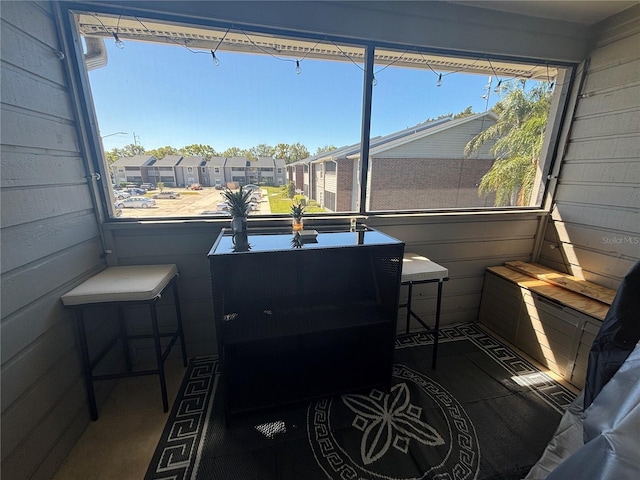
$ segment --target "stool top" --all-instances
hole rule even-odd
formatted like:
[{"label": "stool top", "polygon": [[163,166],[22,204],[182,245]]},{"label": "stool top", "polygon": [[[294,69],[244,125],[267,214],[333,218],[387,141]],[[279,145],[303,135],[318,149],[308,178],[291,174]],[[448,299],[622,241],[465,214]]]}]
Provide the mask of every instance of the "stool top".
[{"label": "stool top", "polygon": [[404,252],[401,278],[401,282],[432,280],[442,280],[448,277],[448,269],[434,262],[423,256],[409,252]]},{"label": "stool top", "polygon": [[146,301],[151,300],[157,297],[178,272],[176,264],[168,264],[164,265],[139,265],[110,267],[95,275],[65,294],[61,298],[65,306],[111,302]]}]

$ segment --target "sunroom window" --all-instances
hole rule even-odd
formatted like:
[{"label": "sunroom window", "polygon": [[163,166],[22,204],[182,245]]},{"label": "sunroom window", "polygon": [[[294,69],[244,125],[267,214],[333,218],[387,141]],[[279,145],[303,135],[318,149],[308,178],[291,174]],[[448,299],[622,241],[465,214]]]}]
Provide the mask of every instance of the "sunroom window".
[{"label": "sunroom window", "polygon": [[[540,207],[550,147],[555,140],[547,135],[557,114],[550,107],[560,79],[566,91],[568,69],[539,60],[513,60],[436,53],[413,46],[368,46],[351,39],[259,32],[237,25],[219,26],[188,25],[131,16],[83,12],[74,17],[85,49],[84,56],[92,106],[104,160],[103,173],[117,189],[132,182],[117,172],[134,170],[137,182],[151,188],[148,197],[167,187],[182,193],[177,199],[158,199],[156,207],[114,212],[112,190],[105,202],[114,218],[197,216],[224,208],[220,190],[254,183],[268,192],[263,201],[292,192],[305,195],[312,214],[477,210]],[[287,215],[288,209],[257,208],[251,215]],[[373,52],[373,65],[366,65],[367,49]],[[201,184],[202,190],[186,189],[193,183]]]}]

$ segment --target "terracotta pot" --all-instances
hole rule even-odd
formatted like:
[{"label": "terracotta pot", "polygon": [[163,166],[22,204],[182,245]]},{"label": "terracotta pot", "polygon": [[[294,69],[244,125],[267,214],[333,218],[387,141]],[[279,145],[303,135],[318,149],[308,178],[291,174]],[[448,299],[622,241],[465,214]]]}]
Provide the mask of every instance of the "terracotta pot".
[{"label": "terracotta pot", "polygon": [[303,220],[302,218],[298,219],[294,218],[292,222],[292,228],[294,232],[303,230],[304,226]]}]

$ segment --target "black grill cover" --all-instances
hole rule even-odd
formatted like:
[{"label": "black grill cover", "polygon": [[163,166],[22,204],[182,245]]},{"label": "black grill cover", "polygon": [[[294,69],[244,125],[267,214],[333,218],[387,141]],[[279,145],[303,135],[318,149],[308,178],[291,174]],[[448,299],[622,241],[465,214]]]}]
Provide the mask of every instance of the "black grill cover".
[{"label": "black grill cover", "polygon": [[640,339],[640,262],[638,262],[624,278],[616,294],[613,302],[594,341],[589,354],[588,366],[584,392],[584,410],[590,405],[604,386],[618,370],[625,361]]}]

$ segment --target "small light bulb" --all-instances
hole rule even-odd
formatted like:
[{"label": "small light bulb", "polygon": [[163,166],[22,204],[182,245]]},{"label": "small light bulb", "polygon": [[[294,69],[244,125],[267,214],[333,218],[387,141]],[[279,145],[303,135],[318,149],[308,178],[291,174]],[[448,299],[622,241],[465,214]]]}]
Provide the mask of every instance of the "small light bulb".
[{"label": "small light bulb", "polygon": [[120,39],[117,33],[115,32],[113,32],[113,36],[115,40],[115,44],[117,48],[122,49],[124,48],[124,44]]},{"label": "small light bulb", "polygon": [[212,60],[215,66],[219,66],[220,65],[220,61],[219,60],[216,56],[214,51],[212,50],[211,49]]},{"label": "small light bulb", "polygon": [[295,70],[296,74],[301,74],[302,72],[300,65],[299,60],[296,60],[296,66]]},{"label": "small light bulb", "polygon": [[374,74],[372,81],[372,86],[375,86],[373,87],[377,86],[378,83],[376,77],[375,79],[375,75]]},{"label": "small light bulb", "polygon": [[501,93],[501,88],[502,80],[499,80],[494,90],[494,93]]},{"label": "small light bulb", "polygon": [[442,74],[439,74],[438,77],[438,81],[437,79],[436,86],[438,87],[442,86]]}]

